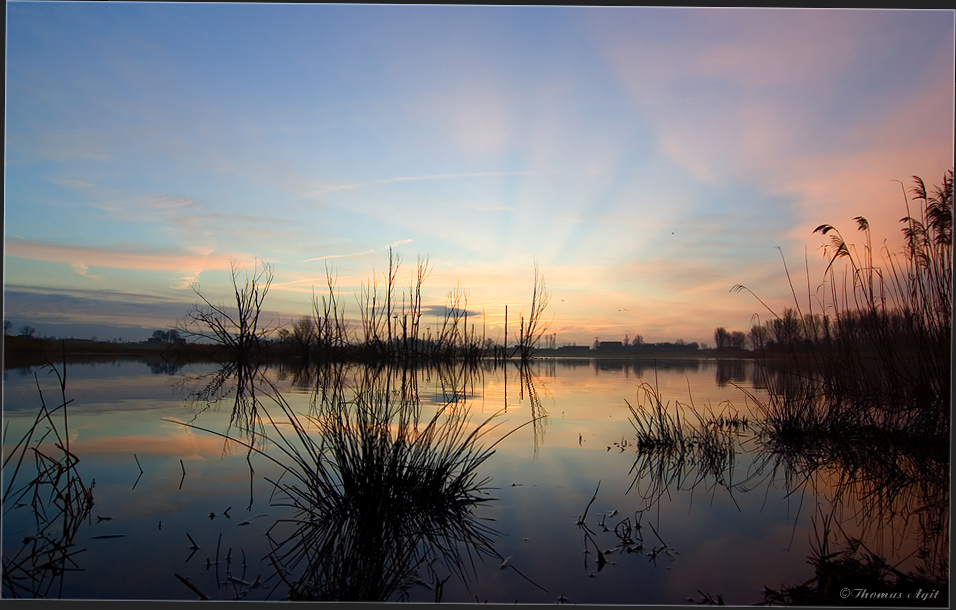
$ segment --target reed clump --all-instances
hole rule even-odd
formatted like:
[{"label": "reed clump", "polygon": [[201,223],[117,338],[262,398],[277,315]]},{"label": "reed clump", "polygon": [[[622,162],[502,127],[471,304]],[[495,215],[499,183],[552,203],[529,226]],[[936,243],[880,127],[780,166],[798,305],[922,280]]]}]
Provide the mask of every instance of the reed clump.
[{"label": "reed clump", "polygon": [[860,540],[849,536],[841,531],[844,542],[839,546],[833,527],[832,515],[820,515],[819,521],[814,519],[814,538],[808,562],[814,569],[814,576],[806,582],[796,585],[784,585],[778,588],[765,587],[761,605],[880,606],[915,606],[948,607],[948,580],[919,571],[903,572],[887,562],[886,558],[870,549]]},{"label": "reed clump", "polygon": [[472,427],[465,407],[457,401],[439,409],[429,421],[418,423],[417,393],[408,383],[392,387],[392,375],[387,371],[380,377],[371,372],[351,397],[333,391],[308,419],[316,429],[316,435],[305,435],[303,423],[282,400],[278,404],[294,428],[295,442],[283,435],[278,439],[288,460],[283,478],[274,482],[286,505],[295,511],[295,517],[277,523],[275,530],[292,531],[275,542],[272,557],[290,588],[289,598],[331,600],[385,600],[410,580],[415,570],[438,558],[452,572],[463,576],[461,551],[493,554],[490,529],[475,517],[473,510],[490,499],[487,479],[479,478],[478,469],[494,450],[477,445],[481,438],[495,428],[490,419]]},{"label": "reed clump", "polygon": [[[286,586],[289,600],[386,601],[428,571],[440,587],[452,573],[465,581],[476,557],[496,555],[492,542],[494,532],[475,512],[492,499],[489,479],[480,476],[480,467],[494,452],[495,443],[485,446],[482,441],[499,426],[495,415],[473,424],[462,383],[471,377],[465,367],[446,371],[450,400],[429,417],[423,415],[415,369],[392,365],[351,367],[339,362],[317,367],[311,376],[316,388],[308,414],[297,413],[274,387],[259,396],[269,396],[270,408],[260,402],[256,410],[264,425],[252,431],[252,438],[235,438],[191,424],[186,425],[232,439],[280,467],[280,477],[267,479],[274,485],[273,504],[290,511],[267,531],[272,548],[268,558],[276,570],[274,578]],[[441,565],[448,575],[437,575]]]},{"label": "reed clump", "polygon": [[722,411],[715,413],[710,407],[698,409],[693,403],[686,405],[676,401],[673,407],[663,402],[656,388],[643,381],[639,386],[636,407],[625,401],[632,415],[630,422],[635,432],[636,460],[630,471],[634,478],[628,492],[637,487],[642,498],[652,505],[671,489],[690,490],[709,480],[713,490],[717,485],[733,492],[734,466],[741,438],[750,427],[750,419],[734,411],[729,403],[722,403]]},{"label": "reed clump", "polygon": [[[420,257],[406,289],[399,287],[400,257],[389,248],[387,272],[362,283],[357,295],[358,317],[348,317],[344,301],[336,288],[336,275],[326,267],[326,292],[312,295],[312,315],[298,318],[288,327],[265,321],[263,304],[272,282],[274,272],[270,264],[257,262],[254,273],[245,273],[234,261],[232,271],[235,305],[216,304],[200,292],[198,285],[192,287],[201,302],[192,306],[177,330],[194,341],[189,347],[208,356],[210,348],[217,348],[213,355],[222,359],[254,364],[267,360],[294,358],[303,363],[339,361],[360,362],[373,365],[386,362],[413,366],[419,362],[479,361],[486,358],[516,357],[525,362],[532,358],[549,325],[544,316],[551,297],[536,264],[530,314],[522,317],[513,348],[508,356],[507,321],[505,325],[505,346],[499,346],[488,336],[484,320],[480,329],[474,320],[477,313],[468,309],[468,292],[457,285],[448,294],[443,305],[425,306],[422,286],[432,270],[427,257]],[[425,315],[436,314],[434,325],[425,324]]]},{"label": "reed clump", "polygon": [[[862,250],[849,243],[835,226],[823,223],[814,231],[831,238],[825,249],[829,262],[820,285],[803,306],[794,295],[795,305],[779,315],[768,307],[774,318],[761,324],[757,317],[750,336],[754,346],[767,356],[767,364],[782,371],[770,384],[771,400],[763,409],[763,418],[780,438],[792,443],[798,434],[845,436],[851,429],[877,428],[898,439],[917,444],[943,445],[949,437],[951,422],[952,304],[953,270],[952,266],[953,170],[945,175],[942,184],[930,192],[920,178],[915,177],[910,199],[904,190],[905,215],[901,220],[904,243],[903,252],[892,252],[884,245],[881,249],[882,265],[877,264],[868,221],[861,216],[855,219],[864,239]],[[738,284],[733,290],[750,290]]]},{"label": "reed clump", "polygon": [[[948,452],[931,443],[915,444],[906,432],[872,425],[855,410],[827,413],[820,410],[821,403],[814,392],[805,393],[807,385],[783,374],[780,378],[789,383],[787,396],[769,406],[747,390],[742,390],[753,407],[750,415],[740,415],[727,404],[718,412],[690,405],[664,403],[653,386],[641,384],[637,406],[631,408],[637,457],[631,470],[634,479],[628,491],[636,490],[646,502],[645,511],[673,491],[689,491],[708,483],[711,490],[721,487],[733,501],[736,493],[745,493],[759,487],[783,485],[787,496],[815,498],[819,511],[830,506],[809,561],[818,575],[808,583],[766,590],[764,604],[831,605],[835,604],[872,605],[873,600],[860,598],[845,600],[836,595],[842,588],[878,590],[937,591],[936,595],[906,605],[946,605],[949,570],[950,470]],[[844,534],[843,550],[831,551],[832,528],[849,525],[855,529],[855,538]],[[734,467],[744,443],[748,444],[749,464],[743,476],[735,478]],[[916,551],[891,563],[885,556],[911,545]],[[770,408],[787,404],[791,408],[774,411]],[[875,599],[880,606],[891,601]]]}]

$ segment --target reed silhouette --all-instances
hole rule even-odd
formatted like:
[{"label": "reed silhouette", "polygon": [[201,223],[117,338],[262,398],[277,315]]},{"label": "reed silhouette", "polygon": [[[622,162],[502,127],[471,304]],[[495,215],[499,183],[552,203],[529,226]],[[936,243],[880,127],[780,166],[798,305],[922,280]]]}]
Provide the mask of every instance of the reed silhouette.
[{"label": "reed silhouette", "polygon": [[[5,551],[15,546],[5,542],[3,558],[3,597],[61,597],[64,576],[69,572],[81,569],[74,558],[83,550],[75,547],[74,540],[93,507],[93,486],[84,483],[78,469],[79,459],[70,449],[68,406],[72,401],[66,399],[66,366],[61,371],[49,362],[49,372],[57,377],[60,400],[56,406],[48,406],[42,390],[38,375],[34,373],[40,404],[34,422],[4,458],[3,467],[6,482],[2,500],[4,519],[12,519],[11,512],[25,510],[32,511],[33,531],[23,538],[19,549],[12,554]],[[4,447],[8,443],[4,429]]]},{"label": "reed silhouette", "polygon": [[724,488],[733,498],[734,486],[734,467],[737,455],[741,451],[740,442],[750,426],[750,417],[738,413],[730,403],[721,403],[716,411],[709,407],[696,408],[691,397],[689,405],[675,401],[673,406],[664,402],[657,389],[646,382],[639,384],[635,406],[624,400],[632,415],[630,421],[635,433],[633,444],[625,440],[618,445],[622,452],[631,444],[635,447],[638,456],[630,469],[634,479],[627,492],[636,491],[645,502],[643,510],[650,509],[671,490],[691,490],[705,483],[709,492],[714,493],[717,487]]},{"label": "reed silhouette", "polygon": [[[778,588],[765,587],[760,605],[865,606],[949,607],[948,578],[938,573],[932,574],[921,570],[906,572],[901,571],[880,554],[869,549],[860,539],[847,535],[833,519],[831,514],[820,513],[814,520],[814,536],[807,562],[814,567],[814,576],[807,581],[796,585],[784,585]],[[843,540],[842,545],[833,527],[838,530]]]},{"label": "reed silhouette", "polygon": [[[312,296],[312,315],[299,317],[287,328],[263,320],[263,304],[273,278],[272,265],[257,262],[254,273],[247,273],[234,262],[231,270],[235,305],[215,304],[194,285],[193,289],[202,302],[192,306],[176,330],[194,341],[189,345],[194,351],[226,361],[272,361],[282,358],[295,358],[304,363],[338,361],[362,362],[371,364],[385,362],[408,364],[418,362],[476,361],[490,357],[498,360],[507,354],[507,324],[505,330],[505,347],[498,346],[486,334],[484,321],[480,330],[468,318],[476,314],[468,310],[468,292],[458,284],[449,292],[442,306],[424,306],[423,285],[431,270],[427,257],[419,258],[406,291],[398,287],[401,258],[388,248],[388,270],[380,277],[376,275],[361,284],[357,296],[358,320],[349,318],[343,301],[337,290],[335,273],[326,267],[327,294]],[[550,324],[543,319],[551,297],[536,263],[531,308],[527,320],[522,316],[511,356],[526,362],[532,358]],[[423,318],[429,311],[438,313],[434,327],[423,325]]]},{"label": "reed silhouette", "polygon": [[[877,267],[867,219],[857,216],[857,227],[866,241],[860,252],[833,225],[822,224],[814,231],[832,238],[827,250],[830,260],[817,291],[809,291],[805,306],[798,299],[788,270],[787,275],[794,297],[794,307],[785,309],[781,316],[768,307],[774,318],[761,324],[757,315],[751,333],[754,344],[766,350],[767,363],[792,374],[779,391],[773,387],[766,415],[779,424],[779,431],[794,434],[804,428],[808,434],[841,434],[851,427],[874,427],[918,443],[940,443],[949,437],[951,418],[952,313],[952,261],[953,173],[951,169],[932,194],[920,178],[914,176],[913,201],[905,196],[906,216],[901,220],[905,250],[896,254],[884,246],[881,250],[883,264]],[[736,285],[733,291],[748,290],[745,286]]]}]

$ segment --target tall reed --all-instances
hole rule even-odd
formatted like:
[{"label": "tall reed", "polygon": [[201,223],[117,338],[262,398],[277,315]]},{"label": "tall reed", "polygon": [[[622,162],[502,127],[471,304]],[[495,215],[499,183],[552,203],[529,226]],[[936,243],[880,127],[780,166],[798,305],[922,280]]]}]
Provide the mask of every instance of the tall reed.
[{"label": "tall reed", "polygon": [[[795,391],[774,392],[767,417],[795,424],[805,421],[838,431],[850,426],[872,426],[907,434],[912,440],[948,438],[950,427],[952,323],[952,261],[953,173],[951,169],[933,193],[928,192],[922,180],[915,176],[912,201],[903,194],[907,215],[901,219],[904,242],[903,252],[891,252],[885,244],[880,251],[884,264],[877,266],[868,221],[861,216],[854,219],[865,240],[861,250],[849,243],[835,226],[823,223],[814,231],[831,239],[825,250],[830,261],[817,292],[809,292],[805,306],[794,295],[794,307],[786,309],[781,316],[768,307],[775,319],[751,329],[751,338],[769,355],[789,354],[788,369],[794,372]],[[738,284],[734,291],[750,289]]]}]

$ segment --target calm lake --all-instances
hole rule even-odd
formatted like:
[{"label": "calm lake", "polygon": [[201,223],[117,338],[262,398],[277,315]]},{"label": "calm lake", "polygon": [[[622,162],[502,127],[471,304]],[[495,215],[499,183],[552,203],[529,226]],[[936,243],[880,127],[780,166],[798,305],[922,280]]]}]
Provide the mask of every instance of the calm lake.
[{"label": "calm lake", "polygon": [[[927,545],[925,515],[936,509],[915,491],[898,490],[892,498],[875,499],[865,486],[853,487],[856,474],[805,455],[798,461],[773,454],[760,441],[756,402],[766,398],[758,365],[744,360],[639,361],[580,359],[534,361],[524,373],[516,366],[375,371],[358,366],[300,372],[273,365],[252,373],[218,375],[217,364],[175,365],[137,361],[66,365],[69,450],[79,459],[76,471],[93,493],[94,506],[72,529],[66,572],[43,568],[35,556],[38,513],[28,496],[3,510],[4,597],[11,596],[8,566],[14,561],[33,577],[14,594],[29,597],[30,588],[64,599],[288,599],[292,590],[346,597],[371,583],[388,601],[447,602],[634,604],[692,604],[709,595],[735,605],[760,602],[765,588],[803,583],[815,575],[807,561],[825,518],[901,570],[914,569]],[[413,518],[403,506],[381,506],[373,524],[359,523],[320,498],[306,516],[274,486],[295,483],[296,458],[309,460],[303,437],[320,442],[330,400],[350,405],[357,396],[383,401],[391,415],[374,422],[349,419],[337,429],[345,436],[364,426],[397,435],[402,417],[412,434],[424,431],[436,413],[456,413],[463,436],[494,416],[470,452],[493,446],[494,453],[476,465],[473,475],[483,500],[457,503],[445,521],[434,517],[429,536],[408,538],[403,532]],[[717,450],[688,449],[678,454],[638,449],[631,408],[647,402],[647,386],[655,389],[671,415],[720,424]],[[59,382],[48,366],[3,372],[4,458],[34,422],[42,398],[49,408],[62,403]],[[17,479],[27,481],[36,473],[36,460],[27,454]],[[321,514],[343,525],[336,531],[322,531]],[[283,406],[301,416],[299,429],[289,424]],[[310,553],[332,539],[337,554]],[[4,489],[10,484],[15,462],[4,467]],[[378,531],[371,542],[351,531]],[[368,439],[357,432],[353,451]],[[427,453],[423,464],[441,463]],[[361,464],[359,479],[373,469]],[[926,482],[912,482],[926,494]]]}]

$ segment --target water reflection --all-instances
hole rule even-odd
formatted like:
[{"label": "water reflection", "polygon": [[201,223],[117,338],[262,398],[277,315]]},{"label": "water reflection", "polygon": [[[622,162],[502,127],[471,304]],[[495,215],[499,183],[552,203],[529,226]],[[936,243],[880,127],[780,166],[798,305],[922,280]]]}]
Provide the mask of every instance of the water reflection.
[{"label": "water reflection", "polygon": [[[712,495],[720,487],[732,498],[735,489],[734,472],[742,438],[748,433],[750,418],[737,412],[730,403],[722,403],[717,410],[709,406],[684,405],[676,400],[673,407],[666,403],[656,388],[646,382],[639,386],[636,404],[627,403],[632,415],[631,423],[634,428],[634,445],[638,454],[630,472],[633,477],[628,493],[634,491],[645,503],[643,510],[649,510],[664,496],[672,491],[691,491],[703,486],[706,492]],[[620,447],[622,451],[626,448],[626,441]]]},{"label": "water reflection", "polygon": [[[48,571],[39,594],[80,598],[183,598],[193,595],[178,575],[210,597],[447,601],[633,603],[693,603],[699,588],[704,600],[758,603],[765,583],[767,602],[833,605],[832,588],[816,588],[828,575],[871,574],[870,583],[922,583],[924,591],[948,575],[949,458],[928,440],[867,426],[798,429],[794,424],[818,422],[803,411],[768,410],[772,398],[752,388],[762,381],[784,400],[799,398],[802,385],[746,362],[741,367],[713,362],[596,362],[581,360],[415,368],[356,365],[237,367],[192,366],[171,377],[132,361],[122,367],[81,365],[71,371],[72,394],[84,408],[70,410],[74,453],[83,456],[84,476],[96,476],[97,514],[115,518],[102,524],[89,516],[49,527],[75,533],[53,546],[68,558],[51,571],[48,554],[31,563]],[[5,416],[16,439],[34,422],[37,387],[14,373],[4,388]],[[4,503],[4,561],[22,561],[34,548],[19,544],[34,524],[33,509]],[[523,423],[525,428],[497,446],[494,441]],[[514,572],[518,569],[551,592],[544,593]],[[126,537],[102,542],[94,534],[116,532]],[[174,379],[188,398],[170,396]],[[192,431],[166,423],[186,419]]]},{"label": "water reflection", "polygon": [[[817,526],[816,543],[808,560],[818,573],[841,570],[848,580],[871,587],[914,585],[912,591],[932,585],[944,594],[921,600],[932,605],[945,604],[948,597],[950,531],[949,527],[950,477],[948,453],[938,447],[897,438],[882,429],[846,429],[840,439],[825,435],[795,438],[782,437],[777,430],[764,430],[749,485],[765,485],[782,478],[789,492],[818,498],[817,508],[821,513]],[[817,599],[819,603],[831,592],[822,581],[819,587],[808,589],[804,586],[768,592],[768,600],[779,599]],[[837,540],[836,531],[843,538],[843,548],[833,552],[829,545]]]},{"label": "water reflection", "polygon": [[716,382],[718,387],[724,387],[730,382],[737,384],[744,384],[752,380],[754,375],[753,366],[753,362],[740,359],[722,359],[716,361]]},{"label": "water reflection", "polygon": [[185,363],[162,359],[163,360],[147,360],[146,363],[151,373],[157,375],[165,375],[172,376],[180,374],[186,365]]},{"label": "water reflection", "polygon": [[218,410],[224,403],[230,407],[229,427],[224,434],[228,436],[233,429],[237,430],[238,436],[245,440],[259,441],[263,430],[263,422],[259,414],[260,401],[256,389],[269,384],[264,375],[265,369],[259,365],[246,362],[232,361],[223,363],[219,369],[182,377],[177,383],[183,392],[189,409],[193,411],[194,415],[191,421],[195,423],[201,414],[209,410]]},{"label": "water reflection", "polygon": [[[807,498],[818,514],[813,519],[816,536],[808,558],[817,575],[802,585],[765,590],[763,602],[801,604],[872,603],[870,596],[845,601],[858,591],[894,589],[920,598],[887,597],[890,601],[914,600],[903,605],[945,605],[948,599],[950,470],[948,449],[939,436],[913,437],[912,430],[895,426],[900,420],[858,410],[833,413],[834,406],[820,399],[820,389],[814,380],[783,371],[762,370],[771,374],[773,392],[768,402],[753,398],[750,415],[740,416],[728,402],[720,412],[676,402],[672,408],[649,384],[641,384],[636,405],[630,407],[637,456],[631,470],[633,480],[630,490],[643,500],[642,511],[649,510],[672,492],[704,489],[709,495],[719,490],[738,504],[733,495],[783,486],[787,496],[799,499],[797,519]],[[739,455],[746,455],[750,464],[743,476],[733,477]],[[721,374],[743,376],[743,369],[729,365],[718,368],[718,384]]]}]

